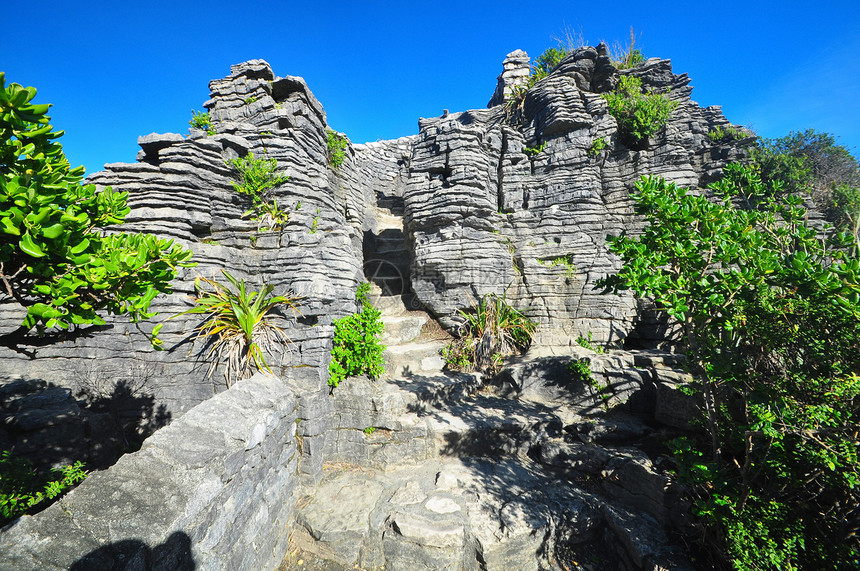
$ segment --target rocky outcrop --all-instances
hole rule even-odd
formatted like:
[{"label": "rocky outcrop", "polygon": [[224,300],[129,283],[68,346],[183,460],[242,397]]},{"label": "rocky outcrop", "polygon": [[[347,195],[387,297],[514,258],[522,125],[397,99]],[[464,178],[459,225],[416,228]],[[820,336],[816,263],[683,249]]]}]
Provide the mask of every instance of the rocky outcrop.
[{"label": "rocky outcrop", "polygon": [[[703,109],[690,99],[689,77],[672,73],[669,60],[650,59],[632,70],[617,72],[602,49],[582,48],[567,56],[553,72],[527,92],[521,110],[510,116],[510,110],[498,105],[486,110],[473,110],[420,121],[405,191],[406,227],[414,252],[412,283],[419,300],[448,328],[456,324],[456,311],[485,293],[507,293],[508,300],[541,323],[537,339],[544,344],[562,344],[589,331],[601,343],[619,343],[629,335],[638,309],[632,296],[609,297],[594,289],[597,280],[618,269],[618,261],[607,251],[606,236],[637,232],[640,227],[628,193],[641,175],[659,175],[687,187],[698,188],[710,181],[723,164],[744,154],[737,145],[716,145],[706,137],[711,127],[728,124],[716,108]],[[619,138],[616,124],[600,94],[614,87],[621,72],[638,76],[646,88],[664,92],[678,104],[667,125],[641,149],[628,149]],[[602,138],[608,145],[598,152],[592,144]]]},{"label": "rocky outcrop", "polygon": [[[207,103],[217,135],[194,130],[186,137],[175,134],[152,134],[140,138],[139,162],[112,164],[90,176],[87,182],[128,192],[130,211],[124,230],[158,233],[193,250],[197,268],[181,270],[172,295],[159,297],[152,307],[160,313],[165,351],[153,351],[141,329],[121,318],[111,319],[109,325],[45,340],[33,339],[0,349],[0,380],[41,379],[89,398],[89,385],[131,384],[175,417],[226,387],[220,370],[207,379],[206,347],[198,342],[192,346],[193,328],[201,322],[200,316],[170,317],[190,308],[196,275],[219,278],[221,268],[246,281],[257,290],[262,282],[273,285],[277,294],[292,291],[303,297],[297,318],[288,311],[277,320],[293,343],[271,363],[278,373],[293,368],[320,389],[325,384],[334,320],[355,310],[354,291],[362,275],[361,216],[356,219],[345,206],[349,203],[326,163],[326,126],[324,110],[300,77],[276,78],[267,63],[256,60],[233,66],[231,76],[210,83],[212,98]],[[282,231],[259,231],[256,223],[241,216],[248,206],[231,185],[238,175],[224,161],[250,153],[277,159],[278,169],[290,178],[275,190],[277,203],[291,215]],[[24,316],[9,300],[0,306],[0,334],[13,330]],[[148,333],[152,324],[141,326]]]},{"label": "rocky outcrop", "polygon": [[498,76],[496,89],[487,107],[493,107],[504,104],[507,99],[512,95],[514,87],[520,86],[524,86],[531,71],[530,58],[526,52],[518,49],[508,54],[503,63],[503,72]]}]

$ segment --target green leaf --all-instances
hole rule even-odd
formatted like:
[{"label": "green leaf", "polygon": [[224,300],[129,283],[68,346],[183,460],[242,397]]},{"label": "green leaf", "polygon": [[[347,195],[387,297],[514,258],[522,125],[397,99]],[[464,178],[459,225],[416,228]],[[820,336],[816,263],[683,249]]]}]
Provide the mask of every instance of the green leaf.
[{"label": "green leaf", "polygon": [[33,257],[37,257],[38,258],[46,255],[39,245],[35,243],[29,233],[30,232],[26,232],[21,238],[19,245],[22,251]]}]

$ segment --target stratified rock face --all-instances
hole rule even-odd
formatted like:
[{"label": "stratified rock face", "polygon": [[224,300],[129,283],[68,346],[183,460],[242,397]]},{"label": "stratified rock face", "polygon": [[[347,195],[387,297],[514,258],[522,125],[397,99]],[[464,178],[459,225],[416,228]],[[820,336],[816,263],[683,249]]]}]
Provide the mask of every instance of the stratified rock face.
[{"label": "stratified rock face", "polygon": [[[187,138],[177,134],[152,134],[140,138],[139,162],[112,164],[89,178],[89,182],[129,193],[130,212],[123,230],[153,233],[172,238],[193,251],[198,267],[181,271],[172,295],[159,297],[153,307],[160,312],[156,322],[191,308],[196,275],[223,280],[221,268],[246,281],[257,292],[262,282],[273,285],[275,295],[291,290],[304,297],[295,316],[287,309],[276,320],[293,342],[282,355],[269,357],[275,373],[300,366],[291,377],[304,376],[311,388],[325,385],[333,331],[332,320],[355,310],[354,292],[361,275],[361,217],[346,218],[347,197],[333,178],[326,157],[326,118],[322,107],[300,77],[276,78],[266,61],[256,60],[233,66],[229,77],[210,82],[211,98],[207,103],[216,135],[193,129]],[[153,397],[175,416],[226,387],[220,369],[207,379],[208,349],[202,341],[192,345],[193,329],[202,322],[202,315],[191,315],[166,321],[161,335],[166,351],[154,352],[144,334],[121,318],[76,339],[52,340],[49,344],[0,348],[0,382],[18,378],[41,379],[77,390],[97,385],[110,394],[110,384],[123,383]],[[278,206],[290,212],[289,221],[281,231],[259,231],[258,223],[242,217],[250,205],[231,187],[239,174],[224,161],[248,154],[277,159],[278,169],[290,179],[275,190]],[[9,303],[0,305],[0,333],[12,331],[24,315]],[[148,332],[154,324],[142,324],[141,328]]]},{"label": "stratified rock face", "polygon": [[[528,92],[520,109],[501,106],[421,120],[409,167],[405,190],[406,226],[414,254],[411,281],[418,299],[448,327],[455,325],[458,308],[468,308],[475,299],[486,293],[506,294],[509,301],[540,322],[537,342],[558,345],[589,330],[599,343],[619,341],[629,334],[637,311],[633,296],[606,296],[595,290],[596,281],[619,268],[618,260],[608,253],[606,237],[624,232],[635,233],[642,228],[629,193],[641,175],[658,175],[690,188],[705,186],[727,161],[742,155],[738,147],[714,145],[706,136],[714,126],[727,124],[718,108],[703,109],[690,99],[691,89],[687,75],[673,75],[669,60],[651,59],[632,70],[617,72],[602,48],[582,48],[567,56],[556,69]],[[678,104],[667,125],[639,150],[628,149],[619,139],[616,120],[610,115],[601,94],[617,85],[620,72],[641,77],[644,88],[662,92]],[[603,138],[607,148],[597,151],[591,145]]]}]

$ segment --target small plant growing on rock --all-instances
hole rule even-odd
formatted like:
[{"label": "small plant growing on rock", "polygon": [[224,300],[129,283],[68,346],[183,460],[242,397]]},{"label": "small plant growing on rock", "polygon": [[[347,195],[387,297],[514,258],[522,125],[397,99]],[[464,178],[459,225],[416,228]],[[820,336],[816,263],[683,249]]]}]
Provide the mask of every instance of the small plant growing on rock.
[{"label": "small plant growing on rock", "polygon": [[192,118],[189,122],[189,126],[192,128],[204,131],[209,135],[214,135],[216,132],[211,123],[210,115],[208,111],[200,112],[192,109]]},{"label": "small plant growing on rock", "polygon": [[29,461],[4,450],[0,454],[0,526],[30,511],[39,511],[32,508],[44,509],[46,503],[64,493],[87,476],[83,463],[79,461],[44,474],[38,474]]},{"label": "small plant growing on rock", "polygon": [[270,322],[270,311],[276,306],[285,305],[295,311],[300,298],[292,294],[281,296],[271,295],[274,287],[264,284],[259,292],[250,291],[243,280],[238,280],[223,269],[222,274],[227,278],[229,286],[205,277],[199,277],[194,281],[198,296],[194,301],[196,306],[175,316],[190,314],[208,314],[206,320],[196,328],[197,338],[208,339],[212,343],[207,355],[211,360],[208,375],[212,374],[220,361],[226,361],[224,374],[228,388],[232,379],[240,380],[251,377],[254,369],[272,372],[266,362],[265,355],[280,347],[285,346],[289,341],[282,329]]},{"label": "small plant growing on rock", "polygon": [[377,378],[384,373],[383,353],[386,348],[379,339],[384,327],[381,318],[381,311],[374,307],[367,298],[371,285],[366,282],[358,286],[356,300],[361,306],[361,311],[334,321],[335,330],[331,361],[329,367],[330,377],[328,383],[334,390],[345,378],[365,374],[372,378]]},{"label": "small plant growing on rock", "polygon": [[557,47],[548,48],[543,54],[537,57],[525,84],[512,86],[510,95],[505,103],[507,116],[509,118],[522,109],[525,99],[526,94],[537,83],[548,76],[570,51],[561,44]]},{"label": "small plant growing on rock", "polygon": [[603,137],[594,140],[588,150],[588,154],[593,157],[597,157],[608,145],[607,140]]},{"label": "small plant growing on rock", "polygon": [[615,92],[602,94],[603,98],[607,101],[609,112],[617,119],[621,135],[636,146],[665,126],[671,114],[678,104],[670,100],[667,95],[650,92],[643,94],[641,80],[633,76],[625,75],[620,78],[619,85]]},{"label": "small plant growing on rock", "polygon": [[591,331],[589,331],[586,336],[581,335],[581,334],[577,337],[576,342],[579,346],[593,351],[597,353],[604,353],[605,351],[602,347],[594,344]]},{"label": "small plant growing on rock", "polygon": [[261,229],[279,229],[288,221],[289,213],[279,208],[275,199],[271,194],[271,190],[288,180],[288,176],[277,173],[277,161],[273,158],[256,158],[250,152],[245,156],[226,161],[227,165],[236,169],[241,177],[241,182],[232,182],[233,186],[237,193],[250,197],[252,204],[252,208],[246,211],[242,216],[250,216],[254,220],[259,220]]},{"label": "small plant growing on rock", "polygon": [[573,276],[576,270],[576,266],[573,264],[572,255],[568,254],[569,255],[560,256],[553,258],[537,258],[537,262],[543,266],[552,267],[563,266],[566,270],[566,275],[568,278]]},{"label": "small plant growing on rock", "polygon": [[718,126],[708,132],[707,136],[713,143],[720,143],[741,140],[749,136],[747,132],[742,128],[736,127],[731,125],[724,129],[722,126]]},{"label": "small plant growing on rock", "polygon": [[345,151],[348,145],[348,140],[345,135],[338,133],[331,129],[326,129],[327,141],[327,157],[328,163],[332,168],[337,169],[341,166],[345,158]]},{"label": "small plant growing on rock", "polygon": [[545,148],[547,143],[545,141],[539,145],[535,147],[525,147],[524,150],[525,154],[531,157],[533,157],[542,152]]},{"label": "small plant growing on rock", "polygon": [[449,344],[443,352],[443,357],[450,368],[466,371],[481,370],[492,374],[498,372],[504,357],[523,352],[529,347],[537,325],[522,313],[509,305],[504,297],[491,293],[484,295],[478,303],[474,303],[470,311],[460,311],[465,321],[460,337]]},{"label": "small plant growing on rock", "polygon": [[630,29],[630,41],[626,47],[617,42],[615,42],[610,50],[610,58],[613,64],[617,69],[621,70],[633,68],[645,60],[644,56],[640,50],[635,47],[635,34],[632,26]]}]

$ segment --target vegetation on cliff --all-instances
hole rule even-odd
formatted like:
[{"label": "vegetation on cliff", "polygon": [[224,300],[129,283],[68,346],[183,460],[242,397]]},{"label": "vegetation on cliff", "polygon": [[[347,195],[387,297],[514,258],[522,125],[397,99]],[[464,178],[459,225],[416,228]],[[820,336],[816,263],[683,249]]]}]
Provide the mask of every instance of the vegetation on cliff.
[{"label": "vegetation on cliff", "polygon": [[226,271],[221,270],[228,284],[200,276],[194,281],[198,296],[193,300],[196,306],[178,315],[195,314],[206,314],[206,320],[196,328],[197,337],[207,340],[210,344],[207,356],[210,360],[209,376],[221,362],[225,362],[224,374],[227,386],[233,381],[249,378],[255,370],[272,372],[266,361],[266,355],[283,349],[289,342],[283,330],[272,322],[270,313],[275,307],[286,306],[294,310],[300,298],[294,295],[272,295],[275,286],[264,284],[259,292],[250,290],[244,280],[239,280]]},{"label": "vegetation on cliff", "polygon": [[764,183],[754,167],[729,164],[723,179],[710,187],[717,199],[694,195],[660,178],[645,177],[636,184],[635,201],[649,223],[641,237],[610,238],[610,248],[624,261],[621,271],[602,282],[608,290],[631,289],[641,296],[649,296],[682,326],[684,348],[696,380],[691,388],[704,405],[703,431],[672,442],[680,476],[696,488],[695,512],[706,521],[705,546],[727,555],[737,569],[845,568],[856,565],[860,552],[857,534],[860,530],[860,463],[857,444],[860,355],[860,269],[851,238],[842,232],[821,240],[817,229],[807,226],[801,197],[781,191],[781,182]]},{"label": "vegetation on cliff", "polygon": [[505,357],[524,352],[531,343],[537,324],[509,304],[504,296],[489,293],[484,295],[478,302],[473,302],[473,307],[467,311],[461,310],[460,314],[464,321],[460,336],[449,344],[443,352],[443,356],[449,368],[464,371],[481,371],[493,374],[499,371]]},{"label": "vegetation on cliff", "polygon": [[178,267],[190,267],[191,251],[152,235],[105,232],[108,228],[121,224],[128,213],[127,194],[107,188],[98,193],[94,185],[82,185],[83,167],[71,168],[58,140],[64,131],[54,131],[47,114],[50,104],[32,104],[37,90],[16,84],[5,85],[5,75],[0,71],[0,283],[0,297],[12,298],[28,310],[18,334],[23,334],[35,328],[41,333],[46,330],[91,324],[104,325],[103,314],[128,314],[133,321],[151,318],[150,304],[157,295],[169,292]]}]

